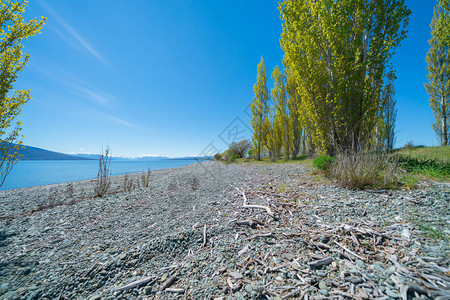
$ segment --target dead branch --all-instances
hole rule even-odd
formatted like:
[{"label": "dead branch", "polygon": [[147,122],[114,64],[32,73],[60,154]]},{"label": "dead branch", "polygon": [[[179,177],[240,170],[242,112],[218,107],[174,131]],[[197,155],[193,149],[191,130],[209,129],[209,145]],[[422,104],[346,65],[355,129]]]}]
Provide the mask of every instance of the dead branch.
[{"label": "dead branch", "polygon": [[236,188],[242,195],[244,200],[243,207],[246,208],[251,208],[262,209],[266,210],[266,211],[271,217],[275,218],[275,216],[271,209],[267,206],[257,205],[251,205],[247,204],[248,201],[246,196],[244,192],[240,190],[236,187]]}]

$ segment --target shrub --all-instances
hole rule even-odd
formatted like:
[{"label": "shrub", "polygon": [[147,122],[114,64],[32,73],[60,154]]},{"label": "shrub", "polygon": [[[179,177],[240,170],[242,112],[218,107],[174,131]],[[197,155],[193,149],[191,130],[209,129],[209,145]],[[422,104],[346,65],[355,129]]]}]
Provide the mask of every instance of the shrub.
[{"label": "shrub", "polygon": [[131,178],[130,179],[129,174],[125,174],[124,179],[123,185],[124,191],[126,191],[131,192],[133,189],[133,180],[134,182],[133,178]]},{"label": "shrub", "polygon": [[229,162],[235,162],[238,157],[235,153],[233,153],[230,155]]},{"label": "shrub", "polygon": [[104,153],[102,152],[99,158],[99,168],[96,183],[96,185],[94,189],[95,196],[101,197],[107,193],[110,187],[111,183],[111,178],[110,180],[111,173],[110,169],[111,159],[109,147],[107,147]]},{"label": "shrub", "polygon": [[149,187],[149,183],[151,174],[151,170],[148,170],[147,173],[145,173],[141,174],[141,181],[142,187]]},{"label": "shrub", "polygon": [[404,148],[408,150],[410,150],[414,149],[415,146],[414,145],[413,141],[409,141],[405,144]]},{"label": "shrub", "polygon": [[230,145],[229,150],[231,154],[235,154],[236,158],[244,158],[247,152],[251,149],[252,145],[250,141],[246,140],[242,140],[238,142],[234,142]]},{"label": "shrub", "polygon": [[339,184],[345,187],[361,189],[371,187],[380,187],[378,188],[389,187],[398,184],[399,180],[404,172],[399,166],[398,162],[394,158],[383,151],[361,151],[355,154],[351,154],[343,153],[337,156],[334,162],[330,165],[329,172],[329,177],[336,179]]},{"label": "shrub", "polygon": [[313,160],[313,166],[320,170],[324,170],[324,171],[328,170],[329,166],[333,163],[334,159],[333,157],[325,155],[323,155]]},{"label": "shrub", "polygon": [[213,159],[217,161],[221,160],[222,158],[222,154],[220,153],[218,153],[214,155]]}]

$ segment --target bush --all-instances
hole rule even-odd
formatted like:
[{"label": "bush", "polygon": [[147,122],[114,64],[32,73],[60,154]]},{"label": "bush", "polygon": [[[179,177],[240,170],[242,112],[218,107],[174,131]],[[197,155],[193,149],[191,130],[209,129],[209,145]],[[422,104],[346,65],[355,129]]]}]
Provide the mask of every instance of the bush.
[{"label": "bush", "polygon": [[234,142],[230,145],[229,150],[231,154],[235,154],[236,158],[244,158],[246,154],[251,148],[252,146],[250,141],[246,140],[242,140],[239,142]]},{"label": "bush", "polygon": [[371,187],[385,188],[397,185],[404,172],[400,167],[396,159],[386,153],[388,152],[380,151],[361,151],[356,154],[341,154],[337,156],[334,162],[330,165],[329,172],[329,177],[336,179],[339,184],[346,187],[361,189]]},{"label": "bush", "polygon": [[96,197],[101,197],[107,193],[110,187],[111,183],[111,178],[110,180],[111,172],[110,168],[111,160],[111,159],[109,147],[107,147],[104,153],[102,152],[99,158],[99,168],[96,183],[96,187],[95,185],[94,192]]},{"label": "bush", "polygon": [[325,155],[323,155],[313,160],[313,166],[320,170],[324,170],[324,171],[328,170],[329,166],[333,163],[334,159],[333,157]]},{"label": "bush", "polygon": [[232,153],[229,158],[229,162],[235,162],[238,157],[235,153]]},{"label": "bush", "polygon": [[218,153],[216,154],[215,154],[213,158],[214,160],[218,161],[222,159],[222,154]]}]

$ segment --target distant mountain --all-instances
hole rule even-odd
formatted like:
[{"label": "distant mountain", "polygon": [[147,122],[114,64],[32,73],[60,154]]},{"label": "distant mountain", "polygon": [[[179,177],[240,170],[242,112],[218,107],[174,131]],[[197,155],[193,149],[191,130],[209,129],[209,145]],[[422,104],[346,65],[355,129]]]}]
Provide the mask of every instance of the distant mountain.
[{"label": "distant mountain", "polygon": [[20,159],[23,160],[89,160],[89,158],[79,157],[75,156],[47,150],[35,147],[28,146],[24,146],[24,148],[21,148],[19,152],[22,156]]},{"label": "distant mountain", "polygon": [[[125,157],[116,157],[112,156],[110,160],[122,160],[141,161],[145,161],[166,160],[208,160],[213,158],[211,157],[199,157],[195,156],[195,157],[190,156],[186,157],[180,157],[172,158],[174,157],[156,156],[146,156],[133,158]],[[82,158],[99,160],[100,155],[98,154],[74,154],[73,156]]]}]

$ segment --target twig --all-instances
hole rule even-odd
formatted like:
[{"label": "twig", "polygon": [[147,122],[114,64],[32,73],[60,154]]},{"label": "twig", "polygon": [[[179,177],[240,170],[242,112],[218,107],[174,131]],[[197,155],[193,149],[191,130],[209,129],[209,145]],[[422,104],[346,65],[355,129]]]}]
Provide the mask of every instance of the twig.
[{"label": "twig", "polygon": [[236,188],[242,195],[244,200],[243,207],[246,208],[253,208],[262,209],[266,210],[266,211],[271,217],[275,218],[275,216],[271,209],[267,206],[257,205],[251,205],[247,204],[248,201],[246,195],[245,197],[245,193],[242,191],[240,191],[236,186]]},{"label": "twig", "polygon": [[362,260],[365,261],[365,259],[354,252],[350,250],[341,244],[336,241],[333,242],[349,253]]},{"label": "twig", "polygon": [[121,291],[131,289],[138,286],[145,284],[146,284],[151,281],[155,279],[155,277],[151,276],[153,277],[147,277],[143,279],[135,281],[123,286],[120,287],[116,290]]},{"label": "twig", "polygon": [[161,285],[160,290],[160,291],[164,291],[166,289],[172,284],[174,283],[179,274],[177,271],[176,273],[169,278]]},{"label": "twig", "polygon": [[207,226],[205,223],[203,230],[203,242],[202,246],[205,247],[207,243]]}]

